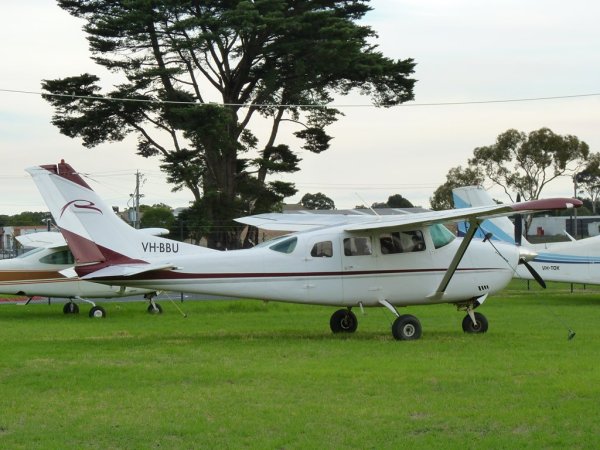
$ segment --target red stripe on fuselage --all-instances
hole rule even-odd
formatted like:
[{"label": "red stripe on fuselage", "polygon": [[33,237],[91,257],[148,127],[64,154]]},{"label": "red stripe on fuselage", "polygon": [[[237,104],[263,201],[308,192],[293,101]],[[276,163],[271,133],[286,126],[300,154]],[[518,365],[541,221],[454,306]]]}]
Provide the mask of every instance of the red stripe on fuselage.
[{"label": "red stripe on fuselage", "polygon": [[[106,281],[110,280],[131,281],[199,279],[214,279],[263,278],[283,278],[306,277],[329,277],[336,276],[343,277],[361,275],[368,275],[375,276],[400,274],[446,272],[447,268],[415,269],[360,271],[304,272],[259,273],[185,273],[165,270],[153,271],[148,272],[126,277],[117,277],[95,278],[95,280],[101,280]],[[504,268],[498,268],[491,267],[487,268],[463,268],[456,270],[460,272],[488,271],[509,270]]]}]

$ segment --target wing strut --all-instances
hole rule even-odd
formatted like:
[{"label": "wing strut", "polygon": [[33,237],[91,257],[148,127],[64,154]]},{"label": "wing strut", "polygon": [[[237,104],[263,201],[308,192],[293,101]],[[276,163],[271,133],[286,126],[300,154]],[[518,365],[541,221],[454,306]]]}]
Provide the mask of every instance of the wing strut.
[{"label": "wing strut", "polygon": [[443,296],[465,253],[479,226],[479,222],[475,219],[469,219],[469,227],[464,237],[441,282],[437,289],[429,298],[435,299],[439,299]]}]

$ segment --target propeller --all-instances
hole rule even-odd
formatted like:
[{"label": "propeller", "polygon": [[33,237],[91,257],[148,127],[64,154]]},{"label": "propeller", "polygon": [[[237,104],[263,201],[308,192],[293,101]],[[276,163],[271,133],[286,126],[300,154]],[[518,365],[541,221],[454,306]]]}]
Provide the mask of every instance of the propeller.
[{"label": "propeller", "polygon": [[519,263],[525,266],[532,276],[538,283],[541,287],[545,289],[546,288],[546,284],[545,282],[536,270],[530,265],[528,261],[521,257],[520,256]]},{"label": "propeller", "polygon": [[[522,242],[522,215],[520,214],[515,214],[514,217],[514,240],[516,245],[520,247]],[[516,198],[516,202],[518,203],[522,200],[521,199],[520,193],[518,193]]]},{"label": "propeller", "polygon": [[[522,242],[522,214],[515,214],[514,219],[514,237],[515,243],[519,248],[519,263],[525,266],[532,276],[542,288],[546,289],[546,283],[539,274],[528,262],[532,260],[537,256],[537,253],[521,246]],[[521,199],[520,193],[517,194],[516,202],[519,203]]]}]

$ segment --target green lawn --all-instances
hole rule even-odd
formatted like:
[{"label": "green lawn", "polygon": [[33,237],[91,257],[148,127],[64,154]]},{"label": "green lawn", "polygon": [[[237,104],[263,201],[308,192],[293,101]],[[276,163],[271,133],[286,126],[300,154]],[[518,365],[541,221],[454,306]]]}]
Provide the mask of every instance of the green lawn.
[{"label": "green lawn", "polygon": [[[0,448],[141,448],[511,448],[597,448],[600,425],[597,415],[600,399],[600,291],[555,284],[545,291],[525,289],[525,281],[515,281],[503,294],[490,298],[481,308],[491,326],[486,335],[465,335],[460,327],[464,314],[448,304],[405,309],[420,318],[424,336],[417,342],[397,342],[390,336],[391,315],[383,309],[369,309],[359,317],[359,330],[352,336],[331,335],[328,324],[333,308],[255,302],[186,302],[181,305],[189,317],[183,318],[172,304],[163,301],[163,316],[147,315],[144,303],[107,303],[108,319],[88,319],[85,307],[77,317],[62,315],[62,304],[0,305]],[[569,326],[577,332],[575,339],[567,340]]]}]

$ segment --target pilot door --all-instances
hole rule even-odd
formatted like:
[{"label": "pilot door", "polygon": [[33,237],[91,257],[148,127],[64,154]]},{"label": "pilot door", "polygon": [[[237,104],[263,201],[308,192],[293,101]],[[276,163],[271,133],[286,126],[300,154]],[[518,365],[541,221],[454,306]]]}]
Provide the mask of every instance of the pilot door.
[{"label": "pilot door", "polygon": [[339,236],[324,234],[314,236],[307,242],[305,262],[306,274],[306,282],[305,287],[307,291],[307,297],[309,301],[326,304],[341,304],[343,297],[341,275],[341,257],[339,249]]}]

